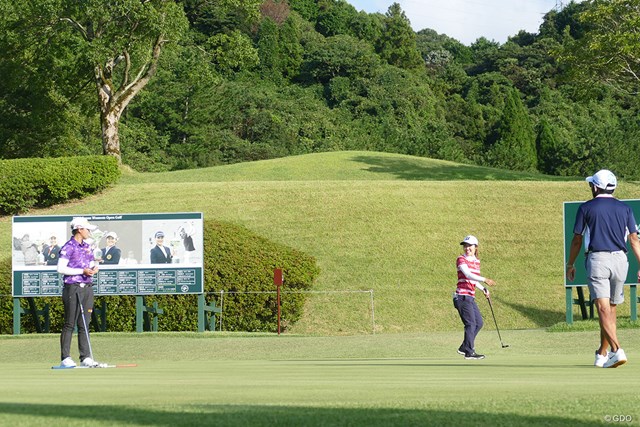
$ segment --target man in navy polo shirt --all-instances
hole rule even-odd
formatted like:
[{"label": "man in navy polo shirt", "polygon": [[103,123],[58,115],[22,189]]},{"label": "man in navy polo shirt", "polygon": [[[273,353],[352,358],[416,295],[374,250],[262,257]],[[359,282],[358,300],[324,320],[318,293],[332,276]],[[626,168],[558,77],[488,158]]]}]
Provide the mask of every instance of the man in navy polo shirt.
[{"label": "man in navy polo shirt", "polygon": [[584,238],[587,250],[586,259],[587,280],[591,298],[595,303],[599,315],[600,331],[600,346],[596,352],[594,365],[598,367],[614,368],[627,362],[627,357],[618,340],[616,329],[616,306],[624,301],[623,287],[628,271],[627,248],[627,236],[633,252],[640,265],[640,244],[635,218],[629,206],[613,197],[613,193],[617,185],[617,179],[611,171],[603,169],[586,179],[591,188],[593,199],[582,204],[577,213],[566,272],[567,277],[571,282],[575,277],[574,263],[581,249]]}]

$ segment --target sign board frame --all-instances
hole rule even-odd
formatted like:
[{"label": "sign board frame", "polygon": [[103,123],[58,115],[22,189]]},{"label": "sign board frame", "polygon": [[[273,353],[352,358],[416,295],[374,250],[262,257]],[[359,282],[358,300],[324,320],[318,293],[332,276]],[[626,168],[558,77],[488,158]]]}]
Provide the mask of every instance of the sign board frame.
[{"label": "sign board frame", "polygon": [[[46,265],[44,257],[39,256],[34,262],[34,251],[40,249],[51,235],[56,236],[60,247],[71,237],[70,220],[80,215],[99,228],[93,232],[96,256],[105,244],[107,231],[115,231],[119,238],[117,243],[122,253],[119,265],[100,264],[100,271],[94,277],[94,295],[99,296],[114,295],[202,294],[204,290],[203,241],[203,213],[185,213],[100,214],[43,216],[14,216],[12,222],[12,294],[13,298],[30,297],[61,296],[62,292],[62,275],[58,274],[56,265]],[[150,251],[156,244],[155,235],[159,230],[164,233],[164,246],[171,248],[173,255],[172,264],[151,263]]]}]

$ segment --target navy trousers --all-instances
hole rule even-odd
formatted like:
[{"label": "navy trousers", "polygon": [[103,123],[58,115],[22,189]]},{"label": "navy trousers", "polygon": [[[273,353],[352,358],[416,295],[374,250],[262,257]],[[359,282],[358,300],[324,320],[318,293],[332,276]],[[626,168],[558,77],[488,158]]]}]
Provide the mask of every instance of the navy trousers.
[{"label": "navy trousers", "polygon": [[[78,344],[81,361],[90,356],[90,345],[87,338],[88,334],[84,327],[85,322],[89,328],[94,301],[94,293],[91,286],[86,286],[82,288],[78,285],[63,285],[62,298],[64,310],[64,322],[60,338],[61,350],[61,361],[70,356],[70,350],[73,332],[76,325],[78,332]],[[81,311],[78,300],[82,301],[82,307],[84,310],[84,320],[83,322]]]},{"label": "navy trousers", "polygon": [[467,355],[473,354],[475,351],[475,338],[483,326],[484,322],[474,297],[468,296],[456,295],[454,298],[454,306],[457,310],[464,325],[464,340],[459,349]]}]

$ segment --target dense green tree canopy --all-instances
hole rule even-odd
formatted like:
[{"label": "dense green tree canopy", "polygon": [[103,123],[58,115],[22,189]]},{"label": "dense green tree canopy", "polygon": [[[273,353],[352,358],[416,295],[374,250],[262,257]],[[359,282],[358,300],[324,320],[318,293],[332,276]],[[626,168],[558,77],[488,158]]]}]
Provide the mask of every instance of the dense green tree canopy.
[{"label": "dense green tree canopy", "polygon": [[403,68],[415,68],[421,66],[423,62],[417,49],[416,40],[416,36],[411,27],[408,19],[398,3],[393,3],[386,14],[383,22],[384,28],[378,44],[378,52],[382,59],[393,65]]},{"label": "dense green tree canopy", "polygon": [[580,23],[587,29],[581,37],[574,39],[567,43],[563,52],[563,59],[571,64],[572,69],[577,77],[605,83],[620,87],[630,85],[636,88],[640,81],[640,0],[587,0],[588,7],[578,17]]},{"label": "dense green tree canopy", "polygon": [[548,11],[537,33],[519,31],[503,44],[480,38],[469,46],[427,28],[415,34],[401,6],[394,2],[384,14],[359,12],[344,0],[124,0],[113,3],[96,0],[6,0],[0,3],[0,109],[0,156],[6,158],[99,153],[121,154],[123,162],[137,169],[153,171],[197,167],[328,150],[365,149],[397,152],[485,165],[563,175],[584,175],[606,166],[626,178],[640,179],[637,167],[640,130],[638,94],[640,66],[640,0],[589,0]]}]

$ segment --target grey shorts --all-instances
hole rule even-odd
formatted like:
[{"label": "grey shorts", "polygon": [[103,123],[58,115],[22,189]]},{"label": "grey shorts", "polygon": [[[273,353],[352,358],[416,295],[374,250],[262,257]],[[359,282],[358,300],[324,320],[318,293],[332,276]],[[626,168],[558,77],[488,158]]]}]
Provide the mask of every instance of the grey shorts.
[{"label": "grey shorts", "polygon": [[615,252],[592,252],[588,254],[586,263],[587,281],[592,300],[599,298],[608,298],[612,304],[619,304],[624,302],[624,286],[629,266],[627,256],[622,250]]}]

